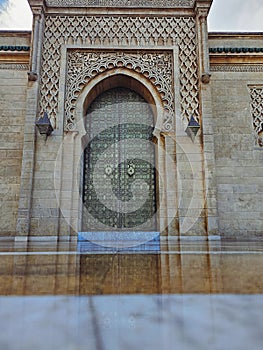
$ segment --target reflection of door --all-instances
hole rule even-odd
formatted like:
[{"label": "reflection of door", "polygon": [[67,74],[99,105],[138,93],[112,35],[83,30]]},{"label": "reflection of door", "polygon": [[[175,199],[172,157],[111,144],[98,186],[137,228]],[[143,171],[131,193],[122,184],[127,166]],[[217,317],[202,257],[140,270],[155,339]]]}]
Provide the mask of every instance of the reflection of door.
[{"label": "reflection of door", "polygon": [[86,119],[86,126],[88,143],[84,155],[83,208],[82,231],[107,231],[111,230],[142,231],[155,231],[156,227],[155,162],[155,152],[152,140],[153,122],[153,114],[150,106],[142,97],[133,91],[125,88],[114,88],[103,93],[93,101],[88,111]]}]

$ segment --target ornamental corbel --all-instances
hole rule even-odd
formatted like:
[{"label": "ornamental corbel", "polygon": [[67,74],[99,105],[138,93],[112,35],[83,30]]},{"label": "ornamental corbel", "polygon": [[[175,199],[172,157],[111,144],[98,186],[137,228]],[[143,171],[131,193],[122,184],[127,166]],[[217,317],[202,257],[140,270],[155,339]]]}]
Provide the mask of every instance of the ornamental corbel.
[{"label": "ornamental corbel", "polygon": [[43,13],[43,8],[38,6],[36,7],[32,7],[31,10],[32,8],[33,17],[39,20],[40,20]]},{"label": "ornamental corbel", "polygon": [[34,15],[34,11],[41,8],[42,9],[44,9],[46,6],[46,1],[44,0],[28,0],[28,2],[30,6],[33,13]]},{"label": "ornamental corbel", "polygon": [[199,23],[203,23],[202,24],[206,22],[208,15],[208,11],[207,9],[203,9],[197,8],[196,12],[198,20],[201,22]]},{"label": "ornamental corbel", "polygon": [[202,83],[207,84],[209,83],[211,78],[211,74],[209,73],[203,73],[201,77],[201,79]]}]

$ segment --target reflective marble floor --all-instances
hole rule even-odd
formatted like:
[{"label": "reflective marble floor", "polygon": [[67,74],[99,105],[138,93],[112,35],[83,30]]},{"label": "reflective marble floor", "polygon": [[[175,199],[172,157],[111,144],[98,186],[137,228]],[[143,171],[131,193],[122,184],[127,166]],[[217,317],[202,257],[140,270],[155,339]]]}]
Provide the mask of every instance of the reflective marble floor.
[{"label": "reflective marble floor", "polygon": [[263,346],[263,242],[240,242],[162,241],[160,246],[141,250],[117,250],[91,249],[86,244],[45,242],[17,243],[0,241],[0,349],[7,350],[128,350],[132,349],[227,350],[261,350]]}]

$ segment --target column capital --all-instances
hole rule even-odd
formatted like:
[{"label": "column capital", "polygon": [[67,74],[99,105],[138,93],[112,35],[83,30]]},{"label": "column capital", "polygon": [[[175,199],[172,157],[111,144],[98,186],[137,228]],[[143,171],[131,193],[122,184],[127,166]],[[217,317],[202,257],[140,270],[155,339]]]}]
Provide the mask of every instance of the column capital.
[{"label": "column capital", "polygon": [[206,21],[208,16],[208,12],[207,9],[196,9],[196,15],[200,22],[202,23]]},{"label": "column capital", "polygon": [[28,0],[28,2],[30,6],[32,12],[34,16],[40,16],[44,13],[46,6],[46,1],[44,0]]},{"label": "column capital", "polygon": [[201,21],[206,21],[207,17],[211,7],[213,0],[196,0],[195,7],[195,11],[196,15],[199,19]]}]

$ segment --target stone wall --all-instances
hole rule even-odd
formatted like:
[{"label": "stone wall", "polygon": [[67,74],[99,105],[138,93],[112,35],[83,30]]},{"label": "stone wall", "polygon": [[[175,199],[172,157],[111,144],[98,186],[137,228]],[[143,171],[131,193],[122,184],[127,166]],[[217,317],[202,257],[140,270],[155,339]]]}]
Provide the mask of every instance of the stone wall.
[{"label": "stone wall", "polygon": [[[209,50],[212,56],[211,61],[212,78],[211,83],[214,126],[218,208],[219,216],[219,232],[222,237],[233,238],[243,238],[262,237],[263,229],[262,215],[263,211],[263,149],[260,145],[260,129],[263,124],[263,98],[262,94],[263,76],[263,62],[261,50],[262,42],[259,35],[244,35],[244,40],[233,35],[217,36],[213,35],[209,46],[215,50]],[[214,48],[232,48],[232,52],[218,50]],[[253,98],[257,100],[252,102]]]},{"label": "stone wall", "polygon": [[4,33],[2,32],[0,36],[0,136],[0,235],[5,236],[15,235],[19,196],[20,190],[20,181],[23,145],[24,122],[26,106],[27,81],[28,57],[27,48],[30,43],[30,33]]},{"label": "stone wall", "polygon": [[[91,9],[89,13],[81,7],[72,12],[70,7],[65,9],[62,5],[73,2],[63,1],[55,2],[59,6],[56,10],[50,7],[48,12],[44,7],[36,7],[33,1],[31,5],[34,15],[34,37],[32,51],[32,69],[38,76],[39,94],[36,99],[37,114],[42,115],[46,111],[55,130],[46,142],[37,132],[35,137],[34,158],[27,152],[33,164],[34,174],[30,193],[25,191],[21,192],[21,198],[31,197],[31,203],[20,202],[18,223],[19,235],[34,239],[39,236],[53,236],[62,239],[66,237],[76,238],[80,225],[82,208],[79,181],[81,174],[79,167],[82,155],[81,141],[82,133],[82,118],[86,112],[85,102],[94,92],[93,88],[106,77],[112,78],[108,84],[114,84],[114,79],[125,78],[125,87],[133,82],[135,91],[140,83],[144,85],[145,94],[151,95],[157,108],[158,147],[162,150],[158,153],[158,171],[162,176],[165,194],[159,194],[159,230],[164,234],[179,235],[179,224],[184,234],[206,236],[207,232],[204,192],[202,148],[200,144],[201,138],[196,138],[195,147],[191,147],[193,142],[184,132],[192,114],[200,121],[202,94],[199,90],[199,73],[203,75],[206,65],[203,61],[209,57],[206,44],[199,46],[198,42],[206,40],[202,36],[206,29],[206,18],[211,1],[175,1],[164,2],[179,5],[175,10],[154,8],[150,12],[144,8],[132,9],[124,8],[120,10],[112,7],[99,14]],[[31,181],[26,166],[29,162],[24,157],[25,169],[21,173],[27,183]],[[197,167],[199,176],[193,179],[193,163]],[[193,202],[192,185],[198,184],[194,193],[197,199]],[[191,159],[184,154],[190,144]],[[180,179],[180,195],[176,180],[177,172]],[[154,4],[163,6],[164,1],[157,0]],[[27,114],[33,116],[33,107]],[[49,0],[48,6],[55,3]],[[25,212],[30,213],[25,219]]]},{"label": "stone wall", "polygon": [[[217,209],[219,218],[219,234],[225,238],[246,238],[261,237],[263,232],[262,214],[263,162],[263,52],[262,35],[258,34],[209,34],[211,81],[203,84],[198,83],[200,77],[194,75],[194,83],[189,84],[187,95],[192,91],[202,96],[201,124],[202,130],[193,142],[186,134],[180,119],[175,119],[175,133],[165,134],[160,139],[167,154],[167,159],[160,157],[160,168],[166,169],[166,186],[167,204],[163,210],[160,222],[162,227],[166,227],[168,220],[171,225],[169,236],[172,232],[177,236],[198,236],[217,235]],[[27,77],[31,36],[29,32],[1,32],[0,37],[0,220],[0,237],[22,236],[37,240],[41,236],[65,237],[75,237],[78,225],[79,201],[79,188],[81,141],[81,132],[77,129],[70,130],[68,119],[76,124],[77,120],[64,118],[64,110],[71,90],[64,91],[64,86],[70,86],[71,75],[64,72],[74,64],[79,62],[68,59],[84,45],[81,40],[74,46],[70,37],[68,46],[63,46],[63,51],[57,51],[57,42],[53,42],[55,65],[50,64],[48,55],[42,66],[42,74],[37,81],[28,81]],[[38,87],[45,75],[50,78],[56,89],[50,90],[48,79],[46,90],[42,89],[40,108],[56,111],[50,115],[56,129],[48,139],[36,132],[35,125],[39,93]],[[80,93],[78,87],[73,92],[78,92],[80,101],[76,106],[76,117],[83,114],[84,99],[88,90]],[[117,48],[111,53],[111,43],[107,43],[108,49],[100,54],[106,55],[106,63],[114,65]],[[180,86],[189,73],[181,68],[175,75],[175,86]],[[183,40],[179,45],[178,53],[174,48],[174,56],[179,62],[185,62]],[[180,97],[177,91],[175,107],[177,115],[187,109],[185,103],[180,103]],[[82,55],[92,58],[89,47],[81,51]],[[122,49],[123,63],[131,54]],[[117,72],[127,73],[125,64],[121,67],[116,67]],[[49,55],[49,40],[44,38],[44,47]],[[186,26],[183,19],[175,19],[185,31]],[[136,46],[136,59],[145,44]],[[63,75],[59,76],[50,74],[55,68]],[[53,99],[48,95],[50,91],[55,94]],[[193,106],[195,100],[191,100],[188,105]],[[196,59],[194,55],[192,61],[195,67]],[[141,80],[146,78],[141,74]],[[17,220],[19,212],[21,217]],[[209,220],[214,223],[209,225]]]}]

